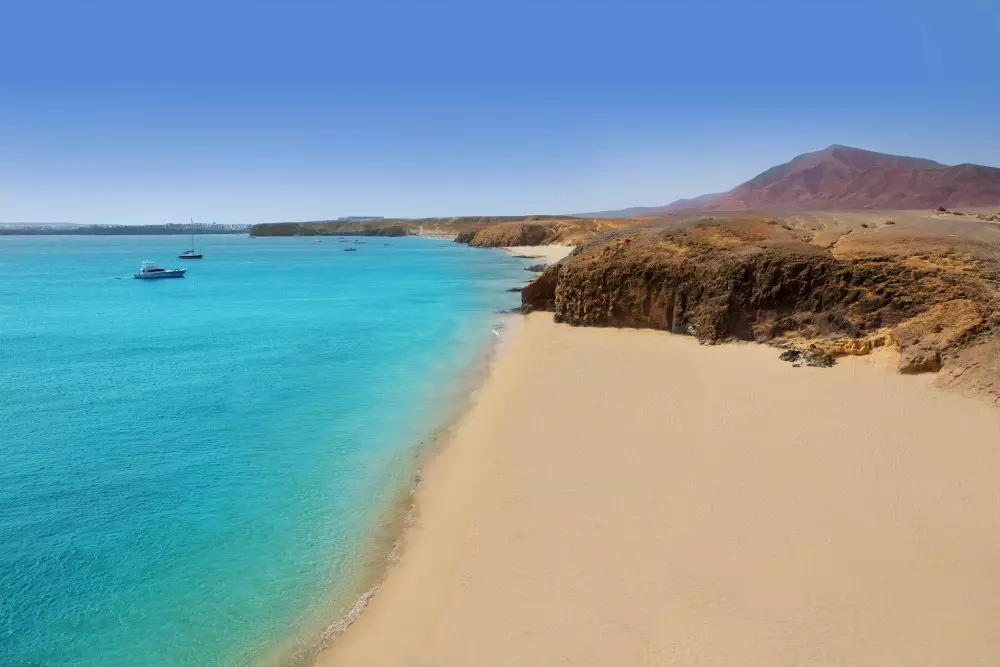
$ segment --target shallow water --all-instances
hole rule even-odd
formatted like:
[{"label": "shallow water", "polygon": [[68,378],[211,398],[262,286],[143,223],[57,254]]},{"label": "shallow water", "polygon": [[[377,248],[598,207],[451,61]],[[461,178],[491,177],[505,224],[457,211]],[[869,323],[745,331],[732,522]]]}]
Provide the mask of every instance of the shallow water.
[{"label": "shallow water", "polygon": [[[186,246],[187,237],[0,237],[0,665],[242,665],[323,624],[366,560],[379,519],[409,476],[418,446],[462,402],[462,377],[493,339],[491,329],[502,319],[495,311],[516,305],[519,296],[504,291],[526,280],[522,262],[502,254],[429,239],[370,239],[351,254],[333,239],[250,239],[245,236],[209,236],[196,239],[206,259],[186,262],[170,259]],[[143,258],[190,269],[182,280],[136,281],[130,276]]]}]

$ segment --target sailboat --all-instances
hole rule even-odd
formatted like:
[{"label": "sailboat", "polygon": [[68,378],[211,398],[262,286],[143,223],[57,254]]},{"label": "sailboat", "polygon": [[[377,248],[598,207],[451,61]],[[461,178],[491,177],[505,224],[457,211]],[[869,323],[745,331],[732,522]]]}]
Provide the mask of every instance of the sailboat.
[{"label": "sailboat", "polygon": [[[180,259],[202,259],[203,255],[195,251],[194,234],[191,234],[191,249],[184,252],[177,256]],[[192,222],[193,225],[193,219]]]}]

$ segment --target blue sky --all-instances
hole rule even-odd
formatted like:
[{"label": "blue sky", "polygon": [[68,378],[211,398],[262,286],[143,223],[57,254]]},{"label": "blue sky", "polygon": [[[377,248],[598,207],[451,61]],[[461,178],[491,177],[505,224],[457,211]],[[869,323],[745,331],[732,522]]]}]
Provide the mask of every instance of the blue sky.
[{"label": "blue sky", "polygon": [[995,0],[908,0],[632,2],[555,1],[286,2],[6,0],[0,26],[0,221],[165,222],[194,219],[233,222],[318,219],[359,214],[398,216],[560,213],[668,203],[676,198],[723,190],[797,154],[839,143],[954,162],[1000,165],[1000,3]]}]

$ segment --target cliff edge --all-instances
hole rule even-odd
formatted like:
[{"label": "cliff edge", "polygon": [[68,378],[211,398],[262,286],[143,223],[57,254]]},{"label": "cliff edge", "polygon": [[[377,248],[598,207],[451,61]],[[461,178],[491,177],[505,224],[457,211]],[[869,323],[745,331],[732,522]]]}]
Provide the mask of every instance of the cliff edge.
[{"label": "cliff edge", "polygon": [[531,246],[558,244],[574,245],[590,240],[596,236],[631,226],[636,222],[629,219],[612,219],[563,217],[550,219],[534,219],[522,221],[505,221],[476,228],[457,235],[454,241],[476,247],[498,247]]},{"label": "cliff edge", "polygon": [[[648,327],[693,335],[708,343],[730,338],[766,342],[832,356],[864,354],[881,345],[899,349],[899,372],[909,373],[949,369],[949,378],[963,366],[963,353],[979,369],[1000,337],[1000,224],[927,213],[890,214],[816,214],[770,217],[752,214],[697,216],[618,231],[598,237],[543,273],[521,293],[524,308],[554,311],[556,320],[574,325]],[[1000,393],[1000,386],[988,375],[977,379],[979,388]]]}]

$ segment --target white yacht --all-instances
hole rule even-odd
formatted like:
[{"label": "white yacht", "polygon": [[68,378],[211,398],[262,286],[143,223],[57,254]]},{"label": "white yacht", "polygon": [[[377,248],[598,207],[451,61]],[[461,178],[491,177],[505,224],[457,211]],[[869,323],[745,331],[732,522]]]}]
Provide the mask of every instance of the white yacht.
[{"label": "white yacht", "polygon": [[175,278],[183,278],[187,269],[165,269],[149,261],[143,261],[139,271],[132,276],[136,279],[152,279]]}]

